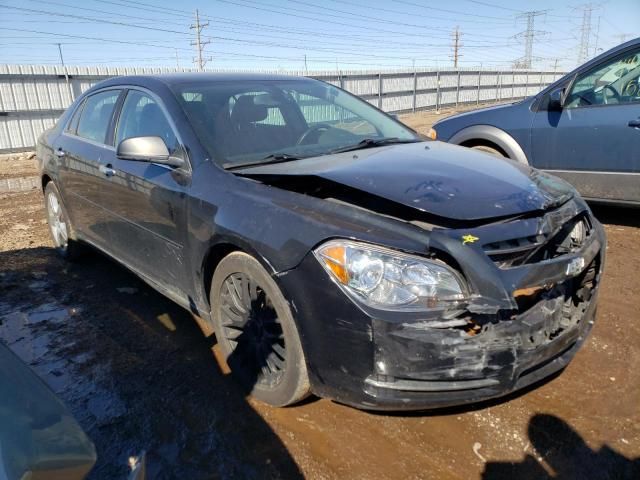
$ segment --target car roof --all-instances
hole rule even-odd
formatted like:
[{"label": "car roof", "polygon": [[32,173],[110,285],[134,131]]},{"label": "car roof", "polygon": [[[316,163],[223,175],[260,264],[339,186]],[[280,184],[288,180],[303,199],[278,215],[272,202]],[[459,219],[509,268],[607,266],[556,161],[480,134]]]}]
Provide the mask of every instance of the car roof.
[{"label": "car roof", "polygon": [[313,81],[312,79],[290,75],[286,75],[255,73],[223,73],[201,72],[178,72],[176,73],[164,73],[145,75],[120,76],[107,79],[94,86],[93,90],[110,86],[127,85],[136,85],[151,88],[159,84],[163,84],[170,87],[182,84],[209,84],[217,82],[272,81]]}]

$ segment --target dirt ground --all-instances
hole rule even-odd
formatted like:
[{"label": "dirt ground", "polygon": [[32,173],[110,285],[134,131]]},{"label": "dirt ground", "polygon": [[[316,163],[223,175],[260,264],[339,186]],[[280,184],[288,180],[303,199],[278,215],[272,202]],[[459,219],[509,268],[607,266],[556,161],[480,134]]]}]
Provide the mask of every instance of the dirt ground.
[{"label": "dirt ground", "polygon": [[0,180],[14,178],[19,178],[32,176],[37,174],[35,155],[33,152],[23,152],[25,153],[7,154],[0,154]]},{"label": "dirt ground", "polygon": [[[153,291],[132,274],[97,253],[91,253],[78,263],[66,263],[55,256],[49,239],[39,191],[0,193],[0,337],[59,394],[96,445],[99,459],[91,479],[125,478],[127,458],[144,450],[148,456],[149,478],[243,478],[382,479],[386,478],[501,479],[613,479],[640,478],[640,230],[640,211],[617,208],[595,208],[594,213],[604,224],[608,236],[607,259],[596,324],[586,344],[562,374],[508,398],[466,407],[411,414],[373,414],[314,397],[292,408],[272,409],[247,398],[218,366],[211,353],[212,341],[204,339],[189,313]],[[418,120],[422,128],[432,122],[423,113]]]}]

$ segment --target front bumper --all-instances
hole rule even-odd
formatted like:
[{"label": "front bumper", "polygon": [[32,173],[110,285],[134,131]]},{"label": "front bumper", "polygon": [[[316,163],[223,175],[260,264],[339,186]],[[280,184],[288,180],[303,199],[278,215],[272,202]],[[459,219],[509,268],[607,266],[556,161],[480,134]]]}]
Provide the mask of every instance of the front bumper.
[{"label": "front bumper", "polygon": [[585,259],[585,269],[574,278],[565,274],[571,256],[504,272],[496,268],[494,273],[513,290],[545,281],[548,288],[535,294],[521,310],[509,308],[506,303],[490,312],[491,299],[478,299],[475,304],[484,306],[468,313],[471,328],[432,328],[424,317],[367,310],[351,301],[331,280],[311,254],[298,267],[278,276],[287,296],[292,299],[292,309],[298,323],[314,393],[365,409],[390,410],[416,410],[464,404],[502,396],[527,386],[564,368],[582,345],[595,320],[598,288],[603,267],[605,238],[602,227],[595,220],[592,234],[578,255]]}]

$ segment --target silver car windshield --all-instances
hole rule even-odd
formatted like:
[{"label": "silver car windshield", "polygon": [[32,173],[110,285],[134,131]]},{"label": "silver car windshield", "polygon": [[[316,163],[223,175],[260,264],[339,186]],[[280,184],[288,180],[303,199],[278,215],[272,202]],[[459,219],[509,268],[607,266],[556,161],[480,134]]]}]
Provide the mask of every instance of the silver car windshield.
[{"label": "silver car windshield", "polygon": [[173,89],[196,133],[215,161],[226,168],[277,161],[291,161],[303,158],[387,144],[422,141],[416,133],[359,98],[323,82],[307,79],[196,83],[188,85],[175,85]]}]

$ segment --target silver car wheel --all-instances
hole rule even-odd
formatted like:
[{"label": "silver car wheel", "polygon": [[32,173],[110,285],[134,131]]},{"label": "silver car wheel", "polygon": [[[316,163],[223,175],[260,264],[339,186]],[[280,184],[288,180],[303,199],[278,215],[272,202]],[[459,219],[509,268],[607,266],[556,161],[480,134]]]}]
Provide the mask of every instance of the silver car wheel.
[{"label": "silver car wheel", "polygon": [[68,231],[62,207],[59,199],[55,192],[49,191],[47,198],[47,208],[48,220],[55,246],[62,249],[66,249],[68,245]]}]

